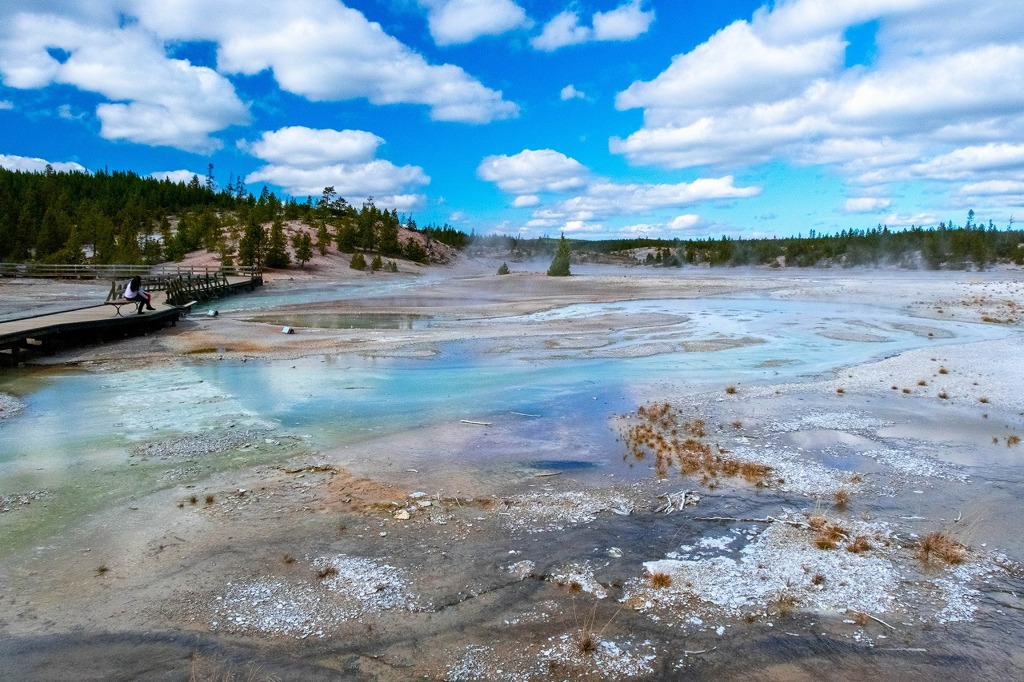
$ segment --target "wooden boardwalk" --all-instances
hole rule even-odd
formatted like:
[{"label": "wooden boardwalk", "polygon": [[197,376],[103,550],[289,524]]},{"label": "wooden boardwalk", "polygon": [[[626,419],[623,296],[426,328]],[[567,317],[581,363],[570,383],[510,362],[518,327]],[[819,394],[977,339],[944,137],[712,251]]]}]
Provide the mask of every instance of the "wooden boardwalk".
[{"label": "wooden boardwalk", "polygon": [[0,322],[0,365],[15,365],[36,354],[52,354],[66,348],[92,343],[111,341],[148,332],[175,325],[182,315],[188,312],[188,302],[205,301],[244,291],[249,291],[262,284],[262,277],[229,277],[212,284],[210,278],[191,278],[191,286],[173,288],[172,294],[180,305],[172,305],[167,302],[168,292],[164,289],[150,290],[154,310],[137,314],[133,306],[123,306],[119,315],[115,307],[99,301],[95,305],[36,315],[31,315]]}]

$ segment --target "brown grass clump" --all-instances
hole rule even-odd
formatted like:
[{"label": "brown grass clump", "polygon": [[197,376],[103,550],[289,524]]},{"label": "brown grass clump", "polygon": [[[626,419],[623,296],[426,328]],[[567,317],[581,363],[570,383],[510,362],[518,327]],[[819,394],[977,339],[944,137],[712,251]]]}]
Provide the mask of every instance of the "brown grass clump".
[{"label": "brown grass clump", "polygon": [[289,554],[285,554],[282,559],[283,562],[288,565],[294,564],[296,561],[295,557]]},{"label": "brown grass clump", "polygon": [[938,371],[939,375],[945,375],[949,373],[947,369],[943,367],[940,367]]},{"label": "brown grass clump", "polygon": [[871,550],[872,547],[866,535],[858,535],[855,539],[846,546],[847,551],[859,554]]},{"label": "brown grass clump", "polygon": [[208,493],[205,497],[205,503],[206,505],[210,505],[214,503],[215,499],[214,495]]},{"label": "brown grass clump", "polygon": [[1011,447],[1020,444],[1021,440],[1020,436],[1014,434],[1006,437],[1006,441],[1007,447]]},{"label": "brown grass clump", "polygon": [[738,421],[733,421],[731,424],[732,428],[736,430],[739,430],[743,428],[743,424],[742,422],[737,420]]},{"label": "brown grass clump", "polygon": [[790,592],[786,591],[781,591],[768,605],[774,608],[780,617],[788,617],[794,612],[798,602],[797,597]]},{"label": "brown grass clump", "polygon": [[652,587],[659,588],[667,588],[672,586],[672,577],[667,573],[658,571],[652,574],[650,577]]},{"label": "brown grass clump", "polygon": [[[630,455],[637,461],[644,461],[652,456],[656,475],[660,478],[666,478],[670,469],[676,468],[683,476],[699,476],[704,484],[710,487],[718,485],[718,477],[742,477],[751,484],[761,487],[771,484],[772,469],[766,465],[737,459],[727,456],[729,451],[719,446],[715,448],[705,440],[708,434],[707,424],[700,418],[686,419],[668,403],[657,403],[638,407],[636,421],[627,425],[622,433],[622,439],[628,449],[623,459],[629,459]],[[738,422],[733,422],[734,429],[743,426]]]},{"label": "brown grass clump", "polygon": [[188,500],[191,505],[193,505],[197,504],[198,500],[198,499],[196,495],[191,495]]},{"label": "brown grass clump", "polygon": [[850,493],[845,489],[840,489],[835,492],[833,497],[834,507],[841,510],[846,508],[850,500]]},{"label": "brown grass clump", "polygon": [[850,476],[849,482],[853,484],[858,484],[863,481],[863,477],[861,473],[856,473]]},{"label": "brown grass clump", "polygon": [[839,387],[835,390],[838,395],[842,395],[845,394],[845,390],[843,387]]},{"label": "brown grass clump", "polygon": [[960,564],[967,559],[968,551],[966,547],[946,533],[941,531],[935,531],[922,538],[917,547],[916,555],[923,563],[929,563],[935,557],[951,564]]},{"label": "brown grass clump", "polygon": [[729,395],[735,395],[737,392],[737,387],[734,385],[730,385],[725,388],[725,392]]},{"label": "brown grass clump", "polygon": [[817,531],[825,527],[827,519],[824,515],[819,512],[816,512],[807,516],[807,523],[810,528]]},{"label": "brown grass clump", "polygon": [[592,633],[587,632],[581,634],[580,638],[577,641],[577,650],[580,655],[591,655],[596,651],[597,645],[597,641],[595,637]]},{"label": "brown grass clump", "polygon": [[944,400],[949,398],[949,394],[945,391],[941,391],[938,395],[939,398]]},{"label": "brown grass clump", "polygon": [[811,584],[816,586],[822,585],[827,581],[824,575],[820,573],[816,573],[811,579]]},{"label": "brown grass clump", "polygon": [[111,570],[104,564],[102,564],[96,568],[95,572],[97,576],[103,576]]},{"label": "brown grass clump", "polygon": [[905,394],[909,394],[912,392],[911,389],[907,388],[903,388],[902,391]]},{"label": "brown grass clump", "polygon": [[861,627],[866,627],[869,623],[869,617],[865,612],[856,611],[851,614],[853,620],[855,624]]},{"label": "brown grass clump", "polygon": [[824,550],[831,550],[837,548],[838,544],[847,538],[849,534],[847,530],[840,525],[835,523],[828,523],[819,530],[812,543],[818,548]]},{"label": "brown grass clump", "polygon": [[979,398],[979,402],[983,404],[985,404],[989,403],[989,399],[987,397],[983,396]]},{"label": "brown grass clump", "polygon": [[927,386],[927,381],[923,379],[922,379],[917,382],[918,387],[919,386]]}]

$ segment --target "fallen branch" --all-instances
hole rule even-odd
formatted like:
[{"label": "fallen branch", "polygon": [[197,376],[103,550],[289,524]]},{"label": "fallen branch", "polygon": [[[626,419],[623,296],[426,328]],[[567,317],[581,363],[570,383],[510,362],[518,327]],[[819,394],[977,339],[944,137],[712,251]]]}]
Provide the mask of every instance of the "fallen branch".
[{"label": "fallen branch", "polygon": [[493,424],[489,422],[474,421],[464,419],[459,421],[462,423],[475,425],[486,426],[490,426]]},{"label": "fallen branch", "polygon": [[562,472],[546,472],[542,473],[539,473],[535,474],[535,477],[550,477],[557,476],[562,474]]},{"label": "fallen branch", "polygon": [[528,417],[532,417],[536,418],[541,416],[542,415],[531,414],[519,412],[512,411],[510,413],[515,415]]}]

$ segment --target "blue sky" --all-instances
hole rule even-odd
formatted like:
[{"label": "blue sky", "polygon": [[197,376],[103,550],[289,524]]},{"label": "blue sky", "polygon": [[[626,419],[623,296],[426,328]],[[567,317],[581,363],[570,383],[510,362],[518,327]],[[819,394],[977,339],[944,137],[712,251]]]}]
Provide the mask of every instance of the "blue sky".
[{"label": "blue sky", "polygon": [[316,196],[328,184],[357,206],[369,197],[423,223],[448,224],[468,232],[608,238],[626,237],[782,236],[886,225],[893,228],[963,221],[968,209],[1002,227],[1024,215],[1024,17],[1019,0],[583,0],[550,2],[511,0],[6,0],[0,32],[0,167],[31,170],[45,167],[124,170],[186,180],[212,163],[218,185],[240,176],[255,194],[265,185],[280,195]]}]

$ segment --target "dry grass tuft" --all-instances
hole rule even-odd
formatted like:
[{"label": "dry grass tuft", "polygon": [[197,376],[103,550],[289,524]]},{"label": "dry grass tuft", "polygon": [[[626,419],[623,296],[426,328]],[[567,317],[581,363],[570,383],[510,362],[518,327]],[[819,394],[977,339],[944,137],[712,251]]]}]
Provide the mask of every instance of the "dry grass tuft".
[{"label": "dry grass tuft", "polygon": [[652,574],[650,577],[652,587],[659,588],[666,588],[671,587],[673,581],[671,576],[667,573],[658,571]]},{"label": "dry grass tuft", "polygon": [[188,502],[192,505],[196,505],[198,501],[198,500],[197,496],[193,494],[193,495],[190,496]]},{"label": "dry grass tuft", "polygon": [[596,651],[597,645],[597,641],[595,637],[592,633],[586,632],[588,633],[583,633],[577,641],[577,652],[581,655],[591,655]]},{"label": "dry grass tuft", "polygon": [[742,422],[737,420],[738,421],[733,421],[731,424],[732,428],[736,430],[739,430],[743,428],[743,424]]},{"label": "dry grass tuft", "polygon": [[198,654],[193,657],[189,671],[189,682],[277,682],[277,678],[261,672],[259,667],[250,662],[240,669],[228,663],[206,658]]},{"label": "dry grass tuft", "polygon": [[987,404],[989,403],[989,399],[987,397],[983,396],[979,398],[979,402],[983,404]]},{"label": "dry grass tuft", "polygon": [[96,576],[102,576],[106,574],[110,571],[109,567],[104,564],[100,564],[95,570]]},{"label": "dry grass tuft", "polygon": [[917,382],[918,387],[919,386],[926,386],[928,385],[926,380],[924,379],[922,379]]},{"label": "dry grass tuft", "polygon": [[288,565],[294,564],[296,561],[295,557],[289,554],[285,554],[282,559],[283,562]]},{"label": "dry grass tuft", "polygon": [[1021,440],[1020,436],[1014,434],[1006,437],[1006,441],[1007,447],[1011,447],[1020,444]]},{"label": "dry grass tuft", "polygon": [[902,391],[902,393],[906,394],[910,394],[912,393],[911,389],[907,388],[903,388]]},{"label": "dry grass tuft", "polygon": [[583,591],[582,585],[578,581],[572,580],[568,585],[568,589],[571,594],[577,594]]},{"label": "dry grass tuft", "polygon": [[856,625],[862,627],[866,627],[869,623],[869,617],[865,612],[856,611],[851,614],[852,619]]},{"label": "dry grass tuft", "polygon": [[822,585],[827,581],[824,575],[820,573],[816,573],[811,579],[811,584],[817,586]]},{"label": "dry grass tuft", "polygon": [[949,394],[945,391],[941,391],[938,395],[939,398],[944,400],[949,398]]},{"label": "dry grass tuft", "polygon": [[855,539],[846,546],[847,551],[858,554],[871,550],[872,547],[866,535],[858,535]]},{"label": "dry grass tuft", "polygon": [[826,550],[836,549],[841,541],[846,540],[849,536],[849,532],[839,524],[833,522],[825,524],[817,533],[812,543],[819,549]]},{"label": "dry grass tuft", "polygon": [[214,495],[208,493],[205,497],[205,504],[207,505],[211,505],[214,503],[215,499]]},{"label": "dry grass tuft", "polygon": [[935,557],[951,564],[961,564],[967,559],[968,551],[966,547],[946,533],[941,531],[935,531],[922,538],[917,547],[916,554],[923,563],[929,563]]},{"label": "dry grass tuft", "polygon": [[725,388],[725,392],[729,395],[733,395],[737,393],[737,387],[734,385],[730,385]]},{"label": "dry grass tuft", "polygon": [[862,474],[856,473],[850,476],[849,482],[853,484],[858,484],[862,482],[863,478]]},{"label": "dry grass tuft", "polygon": [[788,591],[784,590],[769,602],[769,606],[775,610],[780,617],[789,617],[794,611],[799,602],[795,595]]},{"label": "dry grass tuft", "polygon": [[850,493],[845,489],[839,489],[834,494],[833,499],[835,508],[840,510],[844,509],[848,506],[850,499]]},{"label": "dry grass tuft", "polygon": [[940,367],[938,371],[939,375],[946,375],[949,373],[947,369],[943,367]]}]

